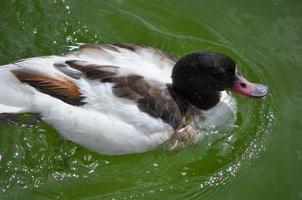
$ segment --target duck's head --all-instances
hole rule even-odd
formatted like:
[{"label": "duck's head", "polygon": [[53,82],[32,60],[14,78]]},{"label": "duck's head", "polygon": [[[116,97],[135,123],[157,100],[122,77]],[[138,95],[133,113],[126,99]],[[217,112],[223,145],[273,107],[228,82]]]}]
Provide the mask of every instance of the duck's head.
[{"label": "duck's head", "polygon": [[243,77],[236,68],[236,63],[229,57],[223,54],[215,52],[194,52],[196,53],[191,53],[181,58],[175,65],[172,72],[173,88],[183,95],[183,97],[189,100],[193,104],[201,109],[208,109],[216,105],[219,101],[219,92],[225,90],[232,91],[253,98],[261,98],[268,94],[268,88],[264,85],[250,82]]}]

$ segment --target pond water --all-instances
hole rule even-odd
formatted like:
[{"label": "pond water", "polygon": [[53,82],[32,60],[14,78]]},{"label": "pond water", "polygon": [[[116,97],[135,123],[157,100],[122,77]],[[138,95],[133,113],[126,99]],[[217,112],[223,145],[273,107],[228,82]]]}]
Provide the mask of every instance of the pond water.
[{"label": "pond water", "polygon": [[302,105],[302,2],[298,0],[259,0],[249,1],[231,0],[227,1],[211,0],[166,1],[120,0],[105,1],[99,0],[82,1],[78,0],[49,0],[45,1],[33,0],[24,1],[20,0],[2,1],[0,3],[0,64],[5,64],[21,58],[62,53],[71,45],[78,42],[89,43],[111,43],[118,42],[141,43],[160,48],[178,58],[188,52],[203,49],[224,52],[236,60],[240,70],[251,80],[269,85],[270,93],[265,99],[255,100],[235,95],[238,102],[238,109],[236,127],[231,131],[210,132],[198,146],[190,147],[180,151],[168,152],[158,149],[148,153],[120,156],[105,156],[94,153],[60,137],[54,129],[42,122],[30,124],[32,115],[20,115],[20,124],[0,125],[0,199],[166,199],[302,199],[302,125],[301,121]]}]

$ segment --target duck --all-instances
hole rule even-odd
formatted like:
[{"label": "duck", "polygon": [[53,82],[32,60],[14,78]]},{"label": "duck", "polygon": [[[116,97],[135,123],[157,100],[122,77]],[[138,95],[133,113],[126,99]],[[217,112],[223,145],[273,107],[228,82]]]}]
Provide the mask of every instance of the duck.
[{"label": "duck", "polygon": [[241,75],[234,60],[223,53],[207,51],[198,51],[187,54],[177,60],[160,49],[139,44],[114,43],[116,44],[78,44],[76,48],[61,55],[44,56],[24,59],[0,66],[0,113],[38,113],[43,120],[57,130],[61,136],[90,150],[105,155],[118,155],[150,151],[164,144],[168,144],[168,149],[175,149],[200,141],[200,131],[210,127],[217,126],[230,122],[234,124],[237,110],[236,101],[229,91],[255,98],[260,98],[268,95],[268,89],[266,85],[250,82]]}]

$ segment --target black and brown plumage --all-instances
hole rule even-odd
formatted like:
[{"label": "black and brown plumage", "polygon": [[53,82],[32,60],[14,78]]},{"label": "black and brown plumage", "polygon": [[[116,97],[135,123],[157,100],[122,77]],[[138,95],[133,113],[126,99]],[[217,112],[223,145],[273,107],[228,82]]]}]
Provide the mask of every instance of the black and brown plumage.
[{"label": "black and brown plumage", "polygon": [[223,90],[233,90],[249,96],[258,97],[265,96],[267,92],[263,85],[250,83],[237,73],[235,63],[231,58],[220,53],[206,52],[191,53],[176,61],[169,55],[158,49],[145,46],[118,43],[113,45],[82,45],[76,50],[60,56],[53,56],[30,58],[0,67],[0,113],[15,113],[30,112],[40,114],[44,120],[58,130],[61,135],[94,151],[104,154],[119,154],[143,152],[150,150],[166,142],[170,143],[170,148],[174,149],[187,143],[196,142],[199,137],[199,130],[214,125],[220,125],[230,120],[234,123],[236,109],[236,105],[233,98]]}]

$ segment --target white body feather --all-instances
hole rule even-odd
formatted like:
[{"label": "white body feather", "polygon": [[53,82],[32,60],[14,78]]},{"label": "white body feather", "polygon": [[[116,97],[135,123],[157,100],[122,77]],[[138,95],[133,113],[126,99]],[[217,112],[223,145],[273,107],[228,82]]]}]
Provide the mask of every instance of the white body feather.
[{"label": "white body feather", "polygon": [[[171,60],[165,58],[158,54],[151,48],[141,48],[134,52],[120,47],[118,52],[108,49],[102,50],[94,49],[93,51],[83,50],[81,52],[68,54],[63,56],[55,56],[31,58],[12,64],[5,65],[0,67],[0,113],[12,113],[31,112],[40,113],[45,121],[50,124],[63,136],[70,140],[99,153],[112,155],[121,154],[143,152],[153,149],[169,139],[174,129],[159,118],[153,118],[148,114],[139,110],[136,104],[128,99],[116,97],[113,93],[111,83],[100,83],[99,81],[82,78],[77,81],[77,86],[85,98],[86,105],[79,107],[70,105],[60,100],[40,92],[32,87],[19,81],[11,72],[12,69],[22,68],[39,72],[53,77],[66,76],[53,65],[63,63],[67,60],[79,60],[94,64],[107,65],[114,65],[148,78],[154,80],[167,83],[171,83],[170,74],[175,63]],[[236,101],[224,91],[220,103],[212,109],[203,112],[205,119],[198,128],[203,129],[207,127],[234,123],[236,108]]]}]

